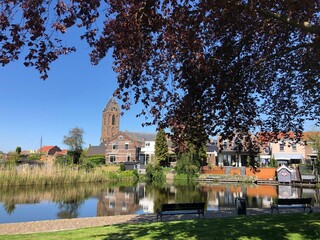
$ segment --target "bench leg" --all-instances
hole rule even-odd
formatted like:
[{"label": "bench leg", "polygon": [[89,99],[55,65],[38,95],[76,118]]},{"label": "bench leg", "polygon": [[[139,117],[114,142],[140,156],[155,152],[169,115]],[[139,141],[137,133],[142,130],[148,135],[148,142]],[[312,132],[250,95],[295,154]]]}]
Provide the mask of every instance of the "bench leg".
[{"label": "bench leg", "polygon": [[162,223],[162,214],[159,214],[158,212],[157,217],[157,222],[159,218],[160,215],[160,220]]},{"label": "bench leg", "polygon": [[271,206],[271,213],[273,213],[274,208],[276,208],[278,215],[279,213],[279,211],[277,207]]},{"label": "bench leg", "polygon": [[200,217],[200,215],[202,215],[204,220],[204,211],[198,210],[198,220]]}]

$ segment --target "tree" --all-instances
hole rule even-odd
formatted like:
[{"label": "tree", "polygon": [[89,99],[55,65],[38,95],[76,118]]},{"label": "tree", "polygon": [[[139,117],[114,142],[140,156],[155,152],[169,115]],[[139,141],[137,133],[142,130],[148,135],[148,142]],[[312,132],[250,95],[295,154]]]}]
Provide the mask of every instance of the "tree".
[{"label": "tree", "polygon": [[[157,124],[162,127],[170,127],[175,140],[186,140],[190,142],[194,137],[207,139],[209,135],[215,135],[222,132],[231,134],[236,130],[243,132],[255,131],[258,127],[261,132],[302,132],[304,120],[314,120],[320,124],[320,68],[319,64],[320,48],[319,1],[302,0],[298,1],[233,0],[229,1],[213,0],[187,0],[183,1],[169,0],[126,0],[58,1],[15,0],[2,2],[0,16],[0,62],[4,65],[17,59],[22,53],[26,53],[24,60],[26,66],[37,68],[43,79],[47,78],[50,64],[61,55],[76,51],[73,46],[65,46],[62,35],[67,34],[70,27],[78,27],[83,29],[82,39],[86,40],[92,49],[90,56],[93,64],[98,64],[110,50],[114,59],[114,69],[117,73],[119,87],[113,94],[124,101],[123,108],[128,110],[132,104],[141,101],[145,106],[140,114],[145,116],[152,115],[145,124]],[[204,132],[198,130],[200,126]]]},{"label": "tree", "polygon": [[168,147],[166,134],[164,130],[163,129],[159,129],[156,136],[155,147],[155,159],[156,163],[155,165],[159,166],[164,166],[167,164],[168,154]]},{"label": "tree", "polygon": [[69,135],[65,136],[63,142],[64,144],[69,146],[71,151],[80,150],[82,150],[82,147],[84,143],[83,138],[84,131],[82,128],[76,127],[74,128],[73,128],[69,131]]},{"label": "tree", "polygon": [[64,144],[69,146],[70,147],[70,151],[73,157],[73,161],[74,163],[78,163],[82,151],[82,147],[84,143],[83,138],[84,131],[82,128],[76,127],[74,128],[73,128],[69,131],[69,135],[65,136],[64,137],[63,142]]},{"label": "tree", "polygon": [[316,132],[312,132],[306,136],[309,140],[312,147],[317,153],[317,158],[314,163],[314,167],[316,168],[316,171],[315,171],[318,178],[318,174],[320,173],[320,132],[318,131],[314,131]]},{"label": "tree", "polygon": [[15,152],[19,155],[20,154],[22,150],[20,146],[16,147],[16,148]]}]

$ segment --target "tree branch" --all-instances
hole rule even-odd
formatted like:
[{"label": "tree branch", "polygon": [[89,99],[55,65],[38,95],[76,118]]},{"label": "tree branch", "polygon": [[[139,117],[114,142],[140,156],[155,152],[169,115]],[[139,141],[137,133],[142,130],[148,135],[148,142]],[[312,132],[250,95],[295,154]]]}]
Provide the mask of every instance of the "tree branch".
[{"label": "tree branch", "polygon": [[288,24],[294,27],[301,29],[301,31],[302,31],[315,34],[320,34],[320,26],[314,25],[313,25],[309,22],[305,21],[302,23],[284,15],[279,14],[274,12],[272,12],[258,8],[253,6],[253,9],[265,16],[274,19],[276,19],[282,22],[283,23]]}]

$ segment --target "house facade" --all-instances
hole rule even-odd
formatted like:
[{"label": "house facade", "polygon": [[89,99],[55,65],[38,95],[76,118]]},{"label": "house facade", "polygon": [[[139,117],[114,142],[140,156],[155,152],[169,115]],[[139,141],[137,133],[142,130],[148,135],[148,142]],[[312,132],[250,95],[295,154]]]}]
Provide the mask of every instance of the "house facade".
[{"label": "house facade", "polygon": [[144,143],[141,139],[133,138],[129,133],[123,132],[118,132],[118,134],[117,134],[106,143],[106,149],[105,153],[106,163],[119,163],[129,161],[137,161],[139,160],[139,156],[140,150]]},{"label": "house facade", "polygon": [[217,146],[219,151],[217,165],[220,166],[224,166],[243,167],[247,166],[250,159],[258,160],[258,156],[260,149],[257,144],[256,139],[254,135],[245,136],[237,133],[232,139],[225,140],[218,136]]},{"label": "house facade", "polygon": [[155,140],[156,134],[150,133],[129,132],[120,132],[106,144],[106,162],[111,163],[115,163],[139,161],[143,165],[145,165],[153,161],[154,161],[154,154]]},{"label": "house facade", "polygon": [[306,148],[305,144],[292,142],[293,141],[283,139],[277,142],[272,142],[270,143],[270,147],[272,155],[279,165],[283,165],[288,166],[293,164],[297,164],[304,163],[305,156],[306,152]]},{"label": "house facade", "polygon": [[248,136],[240,138],[235,135],[232,140],[223,140],[219,137],[217,142],[218,150],[218,160],[216,165],[223,166],[231,166],[238,167],[247,166],[249,159],[254,158],[254,161],[259,163],[259,166],[269,166],[272,157],[277,161],[278,166],[284,165],[287,166],[293,166],[300,164],[312,163],[317,157],[317,151],[313,148],[309,138],[310,134],[320,134],[318,133],[309,133],[307,132],[303,133],[302,138],[298,141],[296,140],[294,133],[290,132],[286,134],[279,134],[274,138],[277,140],[264,141],[261,145],[261,136],[250,136],[250,141],[253,151],[248,149]]}]

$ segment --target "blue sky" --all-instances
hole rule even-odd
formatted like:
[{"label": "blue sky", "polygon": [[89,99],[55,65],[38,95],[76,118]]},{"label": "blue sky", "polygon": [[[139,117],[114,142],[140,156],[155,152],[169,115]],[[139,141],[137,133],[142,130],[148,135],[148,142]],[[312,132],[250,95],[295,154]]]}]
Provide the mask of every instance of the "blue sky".
[{"label": "blue sky", "polygon": [[[98,145],[101,132],[101,124],[102,110],[112,95],[117,86],[116,75],[112,69],[112,58],[109,56],[105,59],[97,66],[92,66],[89,60],[88,54],[91,50],[84,44],[77,48],[77,52],[67,56],[63,56],[51,65],[51,69],[49,73],[49,78],[44,81],[40,79],[39,73],[34,68],[27,68],[19,61],[10,64],[4,67],[0,67],[0,110],[1,114],[0,121],[0,151],[6,152],[14,151],[18,145],[24,150],[35,150],[39,148],[42,136],[42,145],[56,145],[62,148],[68,148],[62,143],[64,135],[68,135],[69,130],[74,127],[81,127],[85,132],[84,136],[85,146],[92,145]],[[146,127],[142,127],[143,118],[136,118],[136,114],[141,110],[142,105],[132,106],[131,111],[126,111],[120,120],[120,129],[124,130],[146,132],[155,132],[156,126]]]}]

